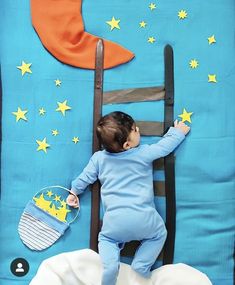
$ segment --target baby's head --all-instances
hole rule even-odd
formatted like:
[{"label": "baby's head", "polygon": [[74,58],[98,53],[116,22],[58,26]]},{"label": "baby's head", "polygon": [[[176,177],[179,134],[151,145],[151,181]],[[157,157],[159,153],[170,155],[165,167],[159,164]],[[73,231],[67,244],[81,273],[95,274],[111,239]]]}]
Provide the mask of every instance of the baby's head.
[{"label": "baby's head", "polygon": [[132,117],[125,113],[118,111],[107,114],[102,117],[99,121],[97,125],[96,131],[99,141],[103,148],[109,152],[114,153],[121,152],[137,146],[139,145],[140,139],[139,129],[136,125]]}]

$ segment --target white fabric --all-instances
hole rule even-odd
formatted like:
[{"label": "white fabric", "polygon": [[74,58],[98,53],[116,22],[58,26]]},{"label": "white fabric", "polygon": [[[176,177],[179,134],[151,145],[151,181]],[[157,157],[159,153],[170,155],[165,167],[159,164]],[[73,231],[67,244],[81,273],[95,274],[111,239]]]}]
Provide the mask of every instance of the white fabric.
[{"label": "white fabric", "polygon": [[[102,272],[102,267],[99,255],[95,252],[89,249],[75,251],[59,254],[43,261],[39,268],[37,273],[29,285],[42,285],[46,284],[61,285],[100,285]],[[166,265],[154,270],[153,270],[151,279],[146,280],[133,271],[129,265],[121,263],[120,270],[118,278],[117,285],[199,285],[212,285],[212,284],[206,275],[192,267],[181,263],[172,265]]]}]

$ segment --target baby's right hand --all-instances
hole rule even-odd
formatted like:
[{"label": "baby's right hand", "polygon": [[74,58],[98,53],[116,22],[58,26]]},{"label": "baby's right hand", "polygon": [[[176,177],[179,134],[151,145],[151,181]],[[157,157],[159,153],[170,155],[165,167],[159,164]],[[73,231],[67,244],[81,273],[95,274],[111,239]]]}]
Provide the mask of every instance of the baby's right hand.
[{"label": "baby's right hand", "polygon": [[190,127],[188,126],[184,123],[182,121],[178,122],[178,120],[175,120],[174,125],[174,127],[181,130],[184,134],[184,135],[188,135],[186,134],[190,131]]},{"label": "baby's right hand", "polygon": [[66,200],[66,203],[70,206],[76,208],[80,207],[79,206],[79,198],[74,194],[69,194]]}]

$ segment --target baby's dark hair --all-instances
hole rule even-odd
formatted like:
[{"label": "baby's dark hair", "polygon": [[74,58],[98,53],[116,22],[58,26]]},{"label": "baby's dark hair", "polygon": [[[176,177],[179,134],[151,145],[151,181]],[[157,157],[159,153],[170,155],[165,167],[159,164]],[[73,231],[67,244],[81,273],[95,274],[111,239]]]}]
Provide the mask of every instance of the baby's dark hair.
[{"label": "baby's dark hair", "polygon": [[125,150],[123,149],[123,145],[127,140],[129,135],[132,130],[134,123],[135,123],[132,117],[125,113],[119,111],[115,111],[115,112],[110,113],[102,117],[97,124],[96,132],[97,134],[98,139],[102,147],[109,152],[114,153],[116,153]]}]

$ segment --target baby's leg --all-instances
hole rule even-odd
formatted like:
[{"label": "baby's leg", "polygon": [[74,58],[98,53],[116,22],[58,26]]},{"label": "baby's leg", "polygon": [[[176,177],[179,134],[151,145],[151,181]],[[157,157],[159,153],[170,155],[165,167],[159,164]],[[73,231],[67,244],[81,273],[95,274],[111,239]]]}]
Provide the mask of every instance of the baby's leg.
[{"label": "baby's leg", "polygon": [[115,285],[116,283],[119,269],[120,257],[120,251],[119,244],[115,241],[105,236],[103,236],[100,232],[99,237],[99,246],[98,244],[99,252],[103,264],[103,268],[102,285]]},{"label": "baby's leg", "polygon": [[164,224],[162,224],[161,231],[160,229],[156,235],[157,236],[151,237],[153,238],[143,240],[140,245],[135,254],[131,267],[137,272],[143,276],[143,277],[148,278],[150,277],[150,270],[152,266],[155,262],[163,246],[166,239],[167,233],[166,229]]}]

